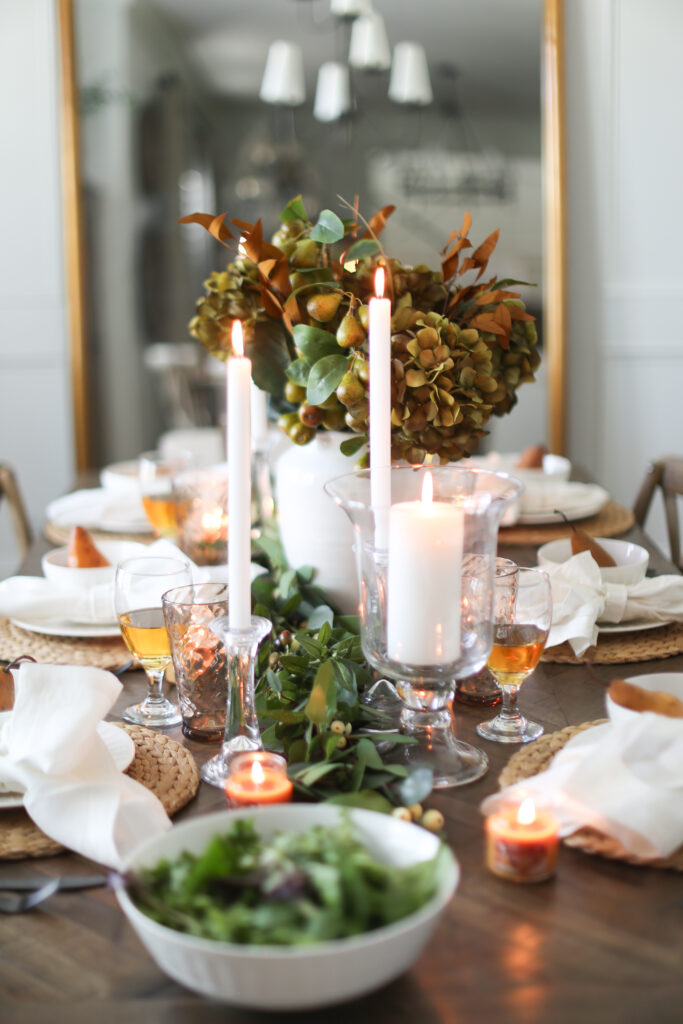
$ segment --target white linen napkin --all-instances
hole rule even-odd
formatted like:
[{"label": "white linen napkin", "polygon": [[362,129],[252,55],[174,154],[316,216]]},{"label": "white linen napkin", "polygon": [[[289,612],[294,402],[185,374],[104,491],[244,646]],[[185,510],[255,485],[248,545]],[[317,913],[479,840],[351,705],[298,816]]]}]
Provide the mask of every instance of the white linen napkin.
[{"label": "white linen napkin", "polygon": [[[26,620],[37,625],[58,619],[73,623],[100,625],[114,625],[118,622],[114,602],[114,581],[98,584],[85,591],[66,590],[55,583],[42,577],[16,576],[0,581],[0,616]],[[141,546],[140,556],[169,557],[182,559],[190,565],[193,583],[214,582],[227,582],[227,565],[198,567],[172,541],[162,538],[145,547]],[[251,579],[265,571],[261,566],[251,564]]]},{"label": "white linen napkin", "polygon": [[632,586],[604,582],[597,564],[589,551],[584,551],[559,564],[545,568],[550,577],[553,607],[552,624],[546,646],[550,647],[568,641],[576,655],[580,655],[597,642],[598,623],[617,623],[645,619],[657,623],[683,620],[683,576],[663,576],[647,578]]},{"label": "white linen napkin", "polygon": [[160,801],[152,792],[117,769],[96,727],[110,709],[123,687],[113,674],[100,669],[23,663],[13,671],[15,683],[15,708],[3,716],[0,725],[0,782],[5,789],[24,793],[24,806],[31,818],[47,835],[68,848],[112,868],[120,868],[128,852],[145,839],[172,826]]},{"label": "white linen napkin", "polygon": [[568,836],[580,828],[589,826],[617,839],[628,852],[640,858],[653,859],[669,856],[683,844],[683,721],[650,712],[634,713],[627,716],[616,716],[607,724],[597,726],[574,736],[556,756],[547,770],[486,799],[481,808],[487,815],[511,799],[519,801],[528,794],[541,804],[551,806],[560,821],[560,836]]},{"label": "white linen napkin", "polygon": [[139,495],[131,495],[109,488],[100,487],[75,491],[52,501],[46,508],[46,518],[56,525],[67,527],[79,525],[89,529],[95,528],[124,531],[128,530],[150,534],[152,529],[147,518]]},{"label": "white linen napkin", "polygon": [[47,623],[59,618],[72,623],[100,625],[116,625],[117,619],[114,604],[114,587],[113,582],[99,584],[83,591],[65,591],[53,582],[42,577],[16,576],[0,581],[0,616],[27,620],[34,624]]}]

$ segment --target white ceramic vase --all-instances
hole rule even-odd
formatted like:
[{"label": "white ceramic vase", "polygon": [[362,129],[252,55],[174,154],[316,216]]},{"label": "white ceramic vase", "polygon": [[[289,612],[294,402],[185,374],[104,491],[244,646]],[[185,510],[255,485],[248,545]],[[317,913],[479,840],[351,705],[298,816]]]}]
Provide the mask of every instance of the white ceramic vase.
[{"label": "white ceramic vase", "polygon": [[314,440],[304,447],[291,444],[279,457],[275,465],[275,480],[279,527],[285,554],[290,565],[294,568],[309,564],[316,569],[315,581],[343,613],[356,613],[358,609],[358,589],[354,552],[354,531],[346,515],[323,490],[324,484],[330,479],[353,471],[357,455],[348,458],[339,451],[340,443],[352,435],[340,432],[317,431]]}]

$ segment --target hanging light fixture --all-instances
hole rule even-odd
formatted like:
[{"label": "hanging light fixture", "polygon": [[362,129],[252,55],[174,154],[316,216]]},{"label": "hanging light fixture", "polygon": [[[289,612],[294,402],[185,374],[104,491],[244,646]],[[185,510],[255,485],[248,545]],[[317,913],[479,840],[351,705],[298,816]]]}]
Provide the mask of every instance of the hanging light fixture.
[{"label": "hanging light fixture", "polygon": [[370,0],[331,0],[330,11],[332,15],[341,19],[352,19],[367,14],[371,11],[371,5]]},{"label": "hanging light fixture", "polygon": [[315,118],[322,122],[333,122],[349,112],[351,105],[349,70],[345,64],[333,61],[322,63],[318,71],[316,91],[313,112]]},{"label": "hanging light fixture", "polygon": [[305,83],[302,51],[298,45],[288,41],[278,40],[270,45],[260,89],[260,99],[267,103],[288,106],[299,106],[305,101]]},{"label": "hanging light fixture", "polygon": [[379,71],[388,69],[391,65],[391,53],[383,18],[375,12],[371,11],[355,19],[352,24],[349,54],[349,64],[353,67],[364,70],[374,70]]},{"label": "hanging light fixture", "polygon": [[422,45],[414,42],[402,42],[395,45],[388,94],[392,101],[403,104],[428,105],[434,100],[425,50]]}]

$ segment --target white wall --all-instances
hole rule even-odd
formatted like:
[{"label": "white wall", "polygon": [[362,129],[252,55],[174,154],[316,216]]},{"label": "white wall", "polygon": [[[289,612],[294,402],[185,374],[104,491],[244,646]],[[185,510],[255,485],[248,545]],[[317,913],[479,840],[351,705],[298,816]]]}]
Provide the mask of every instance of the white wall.
[{"label": "white wall", "polygon": [[[680,49],[683,38],[683,4],[676,0],[565,0],[568,126],[570,363],[570,454],[590,468],[618,500],[631,505],[649,460],[683,450],[683,248],[679,237],[683,219],[683,198],[680,185],[683,156],[680,97],[683,92],[683,66]],[[664,536],[659,514],[647,523],[660,539]]]},{"label": "white wall", "polygon": [[[60,191],[55,3],[51,0],[17,0],[0,4],[0,153],[0,177],[2,200],[0,204],[0,460],[10,463],[18,474],[34,526],[39,527],[46,502],[67,488],[74,474],[70,383],[68,359]],[[0,516],[0,577],[15,567],[16,555],[7,515]]]}]

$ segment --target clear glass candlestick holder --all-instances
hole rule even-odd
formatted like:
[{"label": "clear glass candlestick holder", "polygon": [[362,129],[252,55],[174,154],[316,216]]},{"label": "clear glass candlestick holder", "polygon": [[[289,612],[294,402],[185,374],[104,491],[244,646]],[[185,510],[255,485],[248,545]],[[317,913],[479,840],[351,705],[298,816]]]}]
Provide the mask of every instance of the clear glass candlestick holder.
[{"label": "clear glass candlestick holder", "polygon": [[[398,747],[403,763],[431,767],[435,789],[470,783],[485,773],[489,760],[481,750],[455,737],[452,703],[457,678],[474,674],[485,666],[492,644],[492,603],[498,526],[506,509],[521,494],[522,484],[507,475],[472,469],[441,467],[399,467],[391,470],[391,506],[373,509],[370,494],[370,471],[363,471],[331,480],[324,488],[351,519],[355,534],[354,546],[359,583],[362,650],[371,666],[394,681],[403,706],[400,716],[400,729],[416,742]],[[423,489],[428,476],[434,492],[430,501]]]},{"label": "clear glass candlestick holder", "polygon": [[270,632],[272,625],[270,620],[252,615],[250,627],[237,629],[230,626],[228,615],[211,622],[210,629],[225,644],[228,684],[225,730],[220,752],[201,767],[200,774],[204,781],[222,789],[230,772],[230,761],[235,754],[253,750],[264,750],[255,707],[255,663],[259,644]]}]

